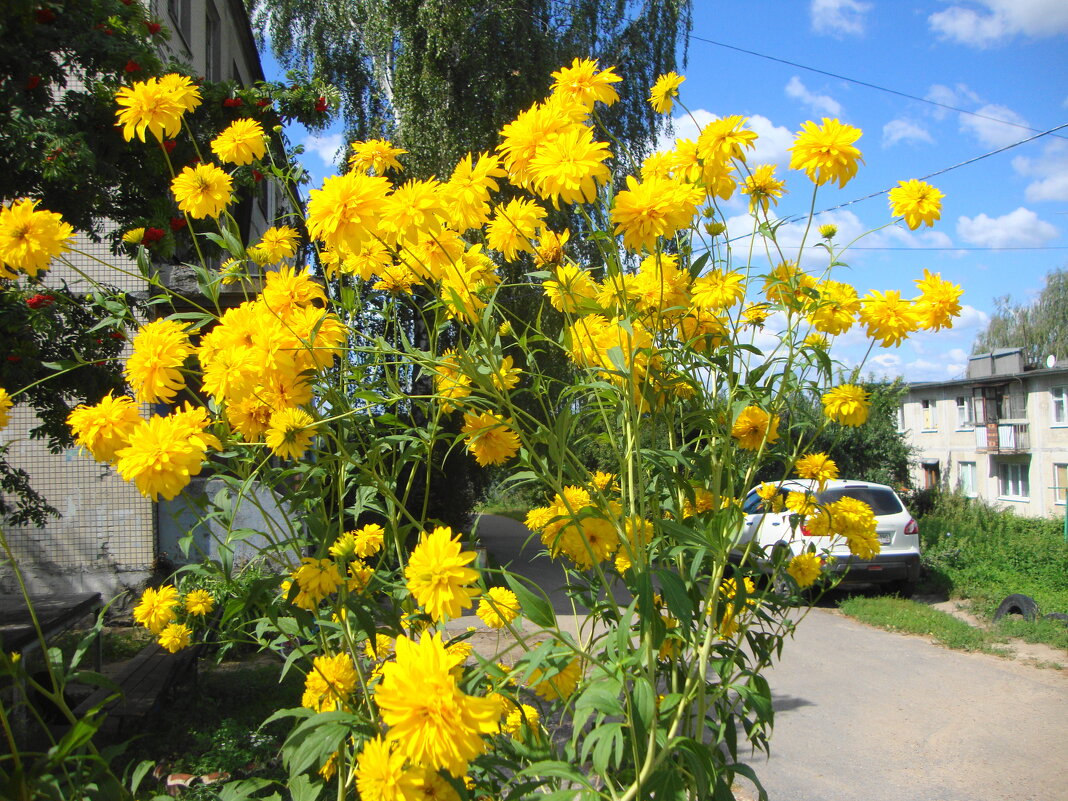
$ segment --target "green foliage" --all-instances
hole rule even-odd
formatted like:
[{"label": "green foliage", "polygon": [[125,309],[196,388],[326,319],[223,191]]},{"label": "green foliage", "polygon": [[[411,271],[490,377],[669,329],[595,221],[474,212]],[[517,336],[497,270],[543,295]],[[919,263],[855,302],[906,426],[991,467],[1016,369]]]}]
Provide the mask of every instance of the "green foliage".
[{"label": "green foliage", "polygon": [[919,519],[925,564],[934,581],[955,596],[972,599],[981,613],[989,617],[1007,595],[1018,593],[1033,597],[1043,612],[1068,612],[1068,545],[1063,541],[1063,519],[1035,519],[1018,517],[1009,510],[999,509],[978,499],[969,499],[956,494],[945,493],[938,496],[934,509]]},{"label": "green foliage", "polygon": [[950,614],[915,601],[891,596],[875,597],[853,596],[842,602],[839,608],[846,614],[863,622],[893,631],[933,637],[937,642],[952,649],[990,653],[1001,653],[1005,650],[996,644],[1002,639],[993,634],[974,627]]},{"label": "green foliage", "polygon": [[1025,363],[1032,365],[1041,365],[1050,353],[1061,360],[1068,359],[1068,317],[1064,314],[1068,303],[1068,268],[1051,271],[1046,277],[1044,287],[1034,301],[1025,305],[1014,303],[1010,295],[995,299],[996,309],[986,328],[977,335],[972,347],[972,354],[987,353],[1002,348],[1023,348]]}]

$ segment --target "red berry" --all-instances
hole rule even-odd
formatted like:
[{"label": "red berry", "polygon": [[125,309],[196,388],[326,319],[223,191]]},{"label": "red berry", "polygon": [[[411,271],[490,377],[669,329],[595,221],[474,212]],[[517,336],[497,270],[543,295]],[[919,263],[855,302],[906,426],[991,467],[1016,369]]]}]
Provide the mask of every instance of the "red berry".
[{"label": "red berry", "polygon": [[243,100],[240,98],[227,98],[222,101],[223,107],[232,108],[239,107],[243,105]]},{"label": "red berry", "polygon": [[40,76],[35,74],[30,76],[27,80],[26,87],[27,90],[32,90],[36,88],[40,85],[41,80]]},{"label": "red berry", "polygon": [[187,227],[187,222],[185,218],[179,217],[172,217],[169,222],[170,228],[172,232],[177,232]]},{"label": "red berry", "polygon": [[157,243],[164,237],[165,233],[161,228],[154,227],[150,227],[145,230],[141,243],[147,246]]},{"label": "red berry", "polygon": [[261,99],[257,101],[256,105],[262,108],[270,104],[271,101],[268,99]]},{"label": "red berry", "polygon": [[155,35],[159,33],[161,29],[161,25],[157,22],[153,21],[147,21],[144,23],[147,30],[150,35]]},{"label": "red berry", "polygon": [[252,168],[252,175],[255,182],[258,183],[264,179],[264,175],[258,169]]},{"label": "red berry", "polygon": [[38,293],[28,298],[26,301],[27,306],[32,309],[39,309],[47,307],[51,305],[56,301],[53,295]]},{"label": "red berry", "polygon": [[128,60],[123,70],[127,73],[132,73],[137,72],[141,70],[141,66],[137,62],[133,60]]},{"label": "red berry", "polygon": [[320,96],[317,100],[315,106],[315,110],[320,113],[326,111],[328,107],[327,101],[325,97]]},{"label": "red berry", "polygon": [[176,140],[164,140],[162,143],[163,148],[165,149],[168,154],[172,153],[176,145]]},{"label": "red berry", "polygon": [[44,24],[52,22],[55,18],[55,12],[49,8],[41,8],[36,10],[35,14],[37,22]]}]

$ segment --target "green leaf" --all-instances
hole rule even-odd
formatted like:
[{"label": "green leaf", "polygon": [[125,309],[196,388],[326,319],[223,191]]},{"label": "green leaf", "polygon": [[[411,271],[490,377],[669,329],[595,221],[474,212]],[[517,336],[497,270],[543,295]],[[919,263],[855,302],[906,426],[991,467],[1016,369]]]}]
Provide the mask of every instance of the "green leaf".
[{"label": "green leaf", "polygon": [[694,610],[693,602],[689,595],[685,584],[677,574],[667,569],[658,569],[654,573],[659,582],[662,594],[670,612],[684,627],[688,627],[693,618]]},{"label": "green leaf", "polygon": [[506,571],[503,575],[510,588],[516,595],[524,615],[533,623],[544,628],[555,628],[556,621],[552,606],[548,599],[531,592],[512,574]]}]

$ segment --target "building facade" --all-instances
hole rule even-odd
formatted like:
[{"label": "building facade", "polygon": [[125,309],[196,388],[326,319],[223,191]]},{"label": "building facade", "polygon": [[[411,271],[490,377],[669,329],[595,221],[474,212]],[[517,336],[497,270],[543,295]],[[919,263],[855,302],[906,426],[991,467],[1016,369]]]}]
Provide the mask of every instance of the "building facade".
[{"label": "building facade", "polygon": [[[181,505],[152,503],[119,477],[114,468],[95,462],[76,448],[52,455],[43,441],[30,439],[26,434],[37,422],[32,409],[24,405],[13,407],[9,426],[0,435],[0,441],[9,444],[8,461],[30,473],[32,485],[61,513],[41,528],[29,526],[5,528],[7,540],[31,591],[98,591],[110,596],[147,578],[160,554],[173,556],[177,522],[184,519]],[[150,0],[145,3],[151,15],[171,31],[169,39],[163,46],[164,56],[211,80],[248,84],[264,78],[245,8],[240,0]],[[73,292],[88,291],[92,281],[99,281],[131,294],[144,294],[148,287],[131,261],[122,274],[103,265],[122,262],[123,257],[112,254],[107,245],[78,236],[74,252],[64,256],[69,264],[54,263],[45,278],[46,285],[58,286],[64,280]],[[270,225],[277,210],[277,200],[265,186],[264,196],[251,204],[249,222],[252,231],[261,231]],[[0,565],[0,593],[17,590],[11,569]],[[172,265],[157,265],[165,282]],[[142,416],[158,410],[143,408]]]},{"label": "building facade", "polygon": [[971,357],[965,379],[910,384],[900,412],[899,425],[919,457],[913,484],[923,488],[939,486],[1016,510],[1020,515],[1032,517],[1063,516],[1068,485],[1068,366],[1059,366],[1051,357],[1042,368],[1025,365],[1020,349],[1009,349]]}]

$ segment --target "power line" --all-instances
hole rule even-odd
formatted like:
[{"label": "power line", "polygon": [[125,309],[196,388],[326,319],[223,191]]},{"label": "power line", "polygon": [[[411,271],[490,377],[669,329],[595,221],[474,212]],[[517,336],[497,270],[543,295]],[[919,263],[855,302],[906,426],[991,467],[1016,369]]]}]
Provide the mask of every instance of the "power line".
[{"label": "power line", "polygon": [[[911,100],[931,105],[955,112],[1035,132],[1039,130],[1026,125],[971,111],[860,80],[755,51],[713,40],[691,33],[688,38],[716,46],[822,75]],[[1068,138],[1063,136],[1058,138]]]},{"label": "power line", "polygon": [[1068,246],[1032,246],[964,247],[940,246],[918,247],[888,246],[851,246],[848,250],[891,251],[945,251],[949,252],[958,251],[977,251],[988,252],[1011,251],[1035,251],[1068,250]]}]

